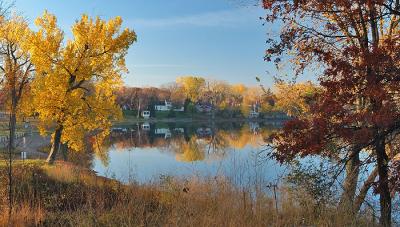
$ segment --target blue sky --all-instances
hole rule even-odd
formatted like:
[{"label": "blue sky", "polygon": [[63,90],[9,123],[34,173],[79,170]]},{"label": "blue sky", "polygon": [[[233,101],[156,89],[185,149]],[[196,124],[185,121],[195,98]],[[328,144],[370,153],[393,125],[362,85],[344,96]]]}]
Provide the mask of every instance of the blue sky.
[{"label": "blue sky", "polygon": [[83,12],[93,16],[99,16],[105,19],[120,15],[124,20],[124,26],[134,29],[138,36],[138,42],[131,47],[127,59],[127,65],[130,73],[124,76],[125,83],[130,86],[158,86],[175,80],[177,76],[193,75],[222,80],[232,83],[256,84],[255,76],[260,76],[263,80],[264,84],[269,85],[273,82],[269,73],[273,72],[273,66],[263,61],[263,55],[266,47],[265,42],[268,29],[259,19],[265,12],[258,6],[254,6],[257,0],[120,0],[109,1],[101,0],[84,1],[80,0],[59,1],[48,0],[16,0],[16,10],[32,21],[46,10],[58,16],[59,24],[66,32],[74,22]]}]

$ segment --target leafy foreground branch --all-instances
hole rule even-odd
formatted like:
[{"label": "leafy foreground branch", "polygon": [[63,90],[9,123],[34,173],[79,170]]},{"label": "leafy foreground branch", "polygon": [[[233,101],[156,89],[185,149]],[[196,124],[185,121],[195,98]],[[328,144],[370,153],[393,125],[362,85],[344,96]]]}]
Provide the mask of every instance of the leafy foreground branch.
[{"label": "leafy foreground branch", "polygon": [[[361,214],[356,218],[350,217],[348,213],[338,213],[337,209],[329,204],[322,206],[314,201],[311,197],[297,189],[295,194],[292,190],[284,189],[279,190],[278,210],[276,210],[273,195],[268,192],[261,192],[261,185],[255,185],[239,189],[234,187],[226,180],[222,178],[214,178],[206,180],[191,179],[187,181],[166,177],[157,183],[142,185],[133,184],[124,185],[116,181],[96,176],[93,172],[65,163],[57,163],[53,166],[49,166],[40,161],[16,162],[15,166],[14,201],[15,206],[12,223],[16,226],[43,225],[48,226],[297,226],[301,225],[324,226],[375,226],[368,212]],[[5,225],[7,220],[5,212],[0,213],[0,226]],[[4,171],[0,171],[1,181],[4,185]],[[1,209],[6,209],[6,201],[1,201]],[[4,170],[5,164],[0,162],[0,169]],[[5,191],[1,191],[1,198],[5,198]]]}]

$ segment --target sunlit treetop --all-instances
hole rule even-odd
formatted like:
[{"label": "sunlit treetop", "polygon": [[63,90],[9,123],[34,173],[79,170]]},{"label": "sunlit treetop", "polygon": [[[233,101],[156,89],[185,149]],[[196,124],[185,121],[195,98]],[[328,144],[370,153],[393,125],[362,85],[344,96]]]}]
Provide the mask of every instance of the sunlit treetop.
[{"label": "sunlit treetop", "polygon": [[31,105],[23,105],[27,103],[27,97],[26,97],[29,84],[33,77],[34,73],[34,67],[30,60],[29,47],[32,32],[29,27],[27,22],[21,16],[14,16],[0,21],[0,53],[1,57],[0,74],[2,76],[1,91],[3,94],[5,99],[6,107],[9,111],[16,112],[19,114],[23,113],[25,109],[20,107],[28,107]]},{"label": "sunlit treetop", "polygon": [[279,82],[274,86],[276,98],[275,108],[286,113],[290,116],[298,116],[302,115],[309,114],[311,105],[316,94],[322,90],[310,82],[292,84],[283,82]]},{"label": "sunlit treetop", "polygon": [[115,92],[122,83],[121,74],[127,71],[125,64],[125,59],[129,46],[136,41],[136,34],[131,29],[122,29],[122,19],[117,17],[108,21],[104,21],[98,17],[94,19],[84,15],[72,26],[72,39],[64,41],[64,33],[57,25],[57,18],[53,15],[46,12],[34,21],[39,30],[31,36],[30,52],[37,72],[37,77],[33,84],[34,104],[35,110],[39,115],[40,122],[39,129],[44,134],[55,128],[63,130],[61,140],[74,150],[79,150],[83,148],[83,138],[89,133],[96,135],[100,141],[108,134],[111,121],[119,118],[121,114],[119,107],[115,103]]},{"label": "sunlit treetop", "polygon": [[181,86],[182,91],[186,96],[189,99],[193,102],[196,102],[198,99],[201,91],[205,85],[205,79],[201,77],[189,76],[185,76],[177,78],[176,82]]}]

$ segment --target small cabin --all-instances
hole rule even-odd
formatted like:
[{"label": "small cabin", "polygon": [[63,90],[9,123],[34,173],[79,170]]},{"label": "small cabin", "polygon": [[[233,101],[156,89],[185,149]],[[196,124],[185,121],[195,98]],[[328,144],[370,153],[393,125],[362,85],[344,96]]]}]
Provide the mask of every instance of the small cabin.
[{"label": "small cabin", "polygon": [[165,100],[162,104],[155,105],[155,110],[158,111],[170,111],[172,107],[172,103],[168,101]]},{"label": "small cabin", "polygon": [[142,111],[142,117],[146,119],[150,118],[150,111],[146,110],[144,111]]}]

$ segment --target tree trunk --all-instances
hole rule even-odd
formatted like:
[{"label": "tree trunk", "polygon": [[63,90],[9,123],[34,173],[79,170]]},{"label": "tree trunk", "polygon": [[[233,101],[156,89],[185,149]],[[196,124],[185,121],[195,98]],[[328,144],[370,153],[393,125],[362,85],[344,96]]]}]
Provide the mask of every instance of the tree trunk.
[{"label": "tree trunk", "polygon": [[10,118],[9,127],[10,132],[9,137],[9,146],[13,151],[15,148],[15,143],[16,125],[16,114],[14,108],[13,108],[10,113]]},{"label": "tree trunk", "polygon": [[385,146],[385,140],[381,139],[376,142],[375,147],[377,158],[378,175],[379,177],[378,186],[380,197],[380,225],[386,227],[391,227],[391,198],[388,181],[388,157],[386,153]]},{"label": "tree trunk", "polygon": [[8,203],[9,203],[8,216],[9,226],[11,226],[11,218],[13,206],[13,198],[12,187],[13,183],[12,158],[13,152],[15,149],[15,145],[16,123],[16,114],[17,110],[18,100],[15,87],[15,81],[12,81],[11,100],[11,106],[9,120],[9,130],[8,151],[9,156],[8,171]]},{"label": "tree trunk", "polygon": [[18,101],[17,95],[15,89],[12,89],[11,94],[11,103],[9,128],[10,135],[9,142],[9,146],[11,149],[15,149],[15,143],[16,125],[16,116]]},{"label": "tree trunk", "polygon": [[61,144],[62,126],[59,126],[56,130],[54,134],[54,137],[52,146],[50,152],[46,161],[47,163],[52,164],[53,164],[56,158],[57,154],[60,149]]},{"label": "tree trunk", "polygon": [[343,192],[341,196],[340,202],[339,204],[341,208],[345,210],[352,211],[353,209],[354,199],[357,187],[358,177],[359,179],[360,168],[359,149],[357,148],[353,148],[353,150],[350,155],[349,159],[346,165],[346,177],[344,181],[343,188]]},{"label": "tree trunk", "polygon": [[59,146],[61,146],[60,148],[62,153],[63,159],[64,161],[68,161],[68,145],[67,143],[63,143]]},{"label": "tree trunk", "polygon": [[12,167],[12,155],[14,150],[15,140],[14,142],[15,134],[15,126],[16,122],[15,109],[12,107],[10,114],[9,131],[8,152],[9,157],[8,168],[8,216],[9,226],[11,226],[11,218],[13,206],[13,196],[12,189],[13,181],[13,177],[12,172],[13,174]]},{"label": "tree trunk", "polygon": [[361,207],[365,200],[367,194],[369,190],[375,181],[376,176],[377,178],[378,173],[378,169],[376,166],[375,169],[371,172],[369,176],[362,186],[358,195],[355,199],[354,202],[354,211],[357,212],[361,209]]}]

